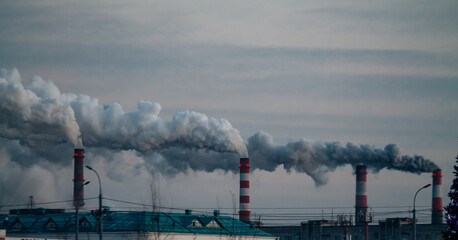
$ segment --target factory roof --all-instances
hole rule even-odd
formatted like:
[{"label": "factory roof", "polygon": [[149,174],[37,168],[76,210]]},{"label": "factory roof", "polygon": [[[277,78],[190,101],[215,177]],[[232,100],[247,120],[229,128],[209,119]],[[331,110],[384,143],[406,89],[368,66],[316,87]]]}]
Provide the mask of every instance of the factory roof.
[{"label": "factory roof", "polygon": [[[103,228],[104,232],[153,232],[191,234],[228,235],[246,236],[269,237],[276,237],[270,234],[256,228],[252,225],[245,223],[228,216],[222,216],[217,212],[213,215],[208,215],[192,214],[190,210],[185,213],[172,213],[140,211],[110,211],[103,214]],[[27,212],[25,213],[13,212],[9,214],[0,215],[0,228],[6,229],[7,233],[35,233],[58,232],[74,232],[76,227],[75,222],[75,213],[67,213],[63,212],[57,213],[37,212],[33,213]],[[88,212],[80,212],[78,217],[79,221],[79,232],[93,232],[97,230],[97,218],[94,213]]]}]

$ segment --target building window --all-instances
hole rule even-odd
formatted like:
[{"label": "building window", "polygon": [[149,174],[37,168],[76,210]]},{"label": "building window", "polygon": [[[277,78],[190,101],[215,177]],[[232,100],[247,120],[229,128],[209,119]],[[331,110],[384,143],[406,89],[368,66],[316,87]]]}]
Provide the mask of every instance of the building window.
[{"label": "building window", "polygon": [[23,224],[18,220],[13,224],[13,225],[11,229],[13,231],[19,231],[24,229],[25,228]]},{"label": "building window", "polygon": [[191,224],[192,227],[202,227],[202,224],[196,219],[194,219]]},{"label": "building window", "polygon": [[45,228],[48,230],[56,230],[57,226],[55,222],[51,221],[50,221],[46,224]]},{"label": "building window", "polygon": [[86,221],[82,221],[81,223],[81,227],[84,228],[89,228],[92,226]]},{"label": "building window", "polygon": [[216,228],[220,228],[220,225],[214,220],[213,220],[207,224],[206,227]]}]

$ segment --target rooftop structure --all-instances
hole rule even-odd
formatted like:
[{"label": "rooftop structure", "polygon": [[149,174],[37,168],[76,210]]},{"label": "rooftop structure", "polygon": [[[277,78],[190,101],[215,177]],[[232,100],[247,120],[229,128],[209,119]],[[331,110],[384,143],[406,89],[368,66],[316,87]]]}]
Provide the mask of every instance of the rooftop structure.
[{"label": "rooftop structure", "polygon": [[[110,239],[124,239],[127,235],[131,235],[135,234],[144,236],[149,239],[148,235],[153,235],[162,234],[166,236],[178,235],[182,238],[186,238],[191,235],[193,240],[199,237],[207,239],[230,239],[231,237],[257,239],[267,239],[274,240],[275,236],[260,230],[251,225],[240,221],[228,216],[220,216],[219,211],[215,211],[213,215],[192,214],[192,211],[188,210],[184,213],[173,213],[138,211],[122,211],[104,212],[104,236]],[[6,237],[32,237],[37,238],[60,239],[71,237],[75,232],[76,228],[75,221],[75,214],[56,211],[49,213],[44,210],[33,212],[22,212],[15,210],[10,212],[10,214],[0,215],[0,228],[6,230]],[[82,236],[93,236],[88,239],[96,239],[97,223],[95,214],[88,212],[80,212],[78,219],[79,223],[79,231]]]}]

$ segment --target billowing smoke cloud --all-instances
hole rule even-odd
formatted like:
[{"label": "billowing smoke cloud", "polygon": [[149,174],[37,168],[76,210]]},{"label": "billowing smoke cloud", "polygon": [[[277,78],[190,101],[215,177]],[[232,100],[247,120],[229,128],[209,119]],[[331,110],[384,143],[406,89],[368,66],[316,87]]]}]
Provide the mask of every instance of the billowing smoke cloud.
[{"label": "billowing smoke cloud", "polygon": [[[23,86],[18,70],[0,70],[0,138],[16,146],[11,148],[3,147],[13,161],[24,167],[39,163],[58,163],[64,165],[72,163],[68,159],[72,152],[72,144],[78,147],[83,146],[90,149],[102,149],[110,155],[108,151],[135,150],[145,161],[142,167],[152,172],[159,171],[163,174],[171,176],[178,173],[185,173],[189,170],[212,172],[216,170],[237,172],[239,157],[251,156],[252,168],[273,172],[277,167],[282,166],[288,171],[302,172],[311,176],[317,186],[326,184],[328,173],[341,166],[363,163],[375,172],[385,168],[415,173],[430,172],[438,168],[434,163],[420,156],[404,156],[395,144],[387,144],[383,150],[369,145],[357,145],[350,143],[343,145],[337,142],[319,143],[303,139],[280,146],[275,145],[272,136],[264,132],[259,132],[249,138],[245,146],[239,132],[226,120],[210,118],[201,113],[186,111],[176,113],[169,122],[158,117],[161,109],[160,104],[144,101],[140,101],[136,110],[131,112],[125,112],[119,103],[104,105],[99,104],[98,100],[85,95],[61,93],[53,83],[34,76],[29,85]],[[112,178],[121,179],[122,172],[117,172]],[[23,154],[33,157],[14,157]]]},{"label": "billowing smoke cloud", "polygon": [[247,150],[239,133],[227,120],[210,118],[201,113],[186,111],[176,113],[171,121],[162,120],[159,116],[161,108],[159,104],[146,101],[140,101],[136,110],[132,112],[125,112],[119,103],[112,103],[108,105],[100,105],[97,99],[84,95],[62,94],[54,84],[39,77],[33,77],[30,85],[23,87],[21,77],[16,69],[9,71],[2,69],[0,73],[0,137],[17,140],[23,145],[30,147],[46,144],[71,143],[77,147],[101,147],[118,150],[135,150],[142,153],[173,147],[192,149],[204,149],[219,152],[228,152],[237,153],[242,156],[247,156]]},{"label": "billowing smoke cloud", "polygon": [[404,171],[414,173],[432,172],[439,167],[431,161],[426,159],[421,156],[412,156],[401,155],[400,148],[393,144],[386,145],[384,149],[378,149],[368,145],[362,145],[358,146],[352,143],[347,143],[344,147],[338,142],[318,143],[303,139],[289,143],[284,146],[275,146],[272,136],[264,132],[259,132],[248,139],[248,150],[253,163],[253,167],[268,171],[273,171],[281,164],[288,172],[293,169],[298,172],[304,172],[313,178],[317,187],[327,183],[328,177],[327,173],[333,171],[338,167],[344,166],[349,164],[354,167],[358,164],[365,164],[372,170],[376,172],[384,168],[388,169]]},{"label": "billowing smoke cloud", "polygon": [[30,85],[26,87],[22,85],[19,73],[16,69],[9,71],[2,69],[0,71],[0,136],[4,138],[11,139],[20,140],[22,144],[32,147],[42,141],[53,143],[71,142],[76,145],[81,145],[79,128],[72,108],[68,103],[75,96],[69,95],[61,94],[58,88],[50,82],[44,81],[38,77],[34,77]]}]

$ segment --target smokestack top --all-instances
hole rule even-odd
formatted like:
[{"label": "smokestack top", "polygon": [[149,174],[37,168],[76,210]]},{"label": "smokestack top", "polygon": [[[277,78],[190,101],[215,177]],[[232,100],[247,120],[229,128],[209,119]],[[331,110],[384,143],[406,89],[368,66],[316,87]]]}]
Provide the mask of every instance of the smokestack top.
[{"label": "smokestack top", "polygon": [[83,157],[85,156],[85,152],[84,149],[74,149],[74,156],[77,157],[75,156]]},{"label": "smokestack top", "polygon": [[367,166],[363,164],[359,164],[357,165],[356,166],[356,173],[359,174],[359,173],[363,174],[367,174]]},{"label": "smokestack top", "polygon": [[367,166],[361,164],[356,166],[356,177],[357,182],[366,182],[367,180]]},{"label": "smokestack top", "polygon": [[441,179],[443,175],[441,171],[441,169],[438,169],[434,171],[432,175],[433,179],[433,185],[441,185]]},{"label": "smokestack top", "polygon": [[238,166],[243,167],[250,167],[249,158],[240,158],[240,165]]}]

